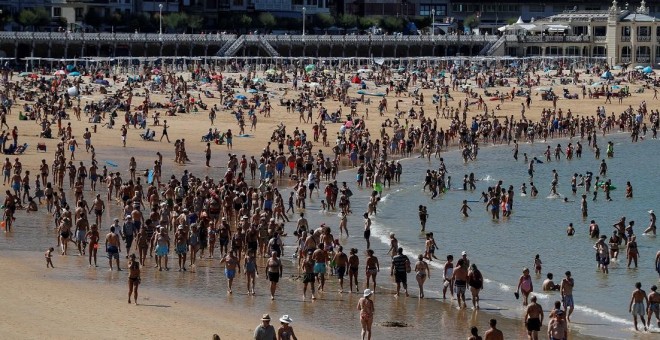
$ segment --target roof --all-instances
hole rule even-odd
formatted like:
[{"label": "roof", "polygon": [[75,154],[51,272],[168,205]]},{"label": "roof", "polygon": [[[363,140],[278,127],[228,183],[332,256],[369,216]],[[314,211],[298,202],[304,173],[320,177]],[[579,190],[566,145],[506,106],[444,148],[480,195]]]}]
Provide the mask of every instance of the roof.
[{"label": "roof", "polygon": [[629,22],[629,21],[644,22],[655,22],[657,18],[648,15],[646,14],[635,13],[633,12],[621,18],[620,17],[620,21],[624,21]]}]

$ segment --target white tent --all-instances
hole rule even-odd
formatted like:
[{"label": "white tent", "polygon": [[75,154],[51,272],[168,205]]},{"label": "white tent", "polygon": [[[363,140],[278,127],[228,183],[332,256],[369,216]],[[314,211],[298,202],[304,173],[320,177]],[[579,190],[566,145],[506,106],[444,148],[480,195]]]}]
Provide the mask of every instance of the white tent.
[{"label": "white tent", "polygon": [[535,26],[537,25],[530,23],[525,23],[522,19],[522,17],[519,17],[519,18],[514,24],[508,25],[503,26],[498,28],[498,31],[502,32],[507,31],[518,31],[520,30],[529,31],[537,27]]}]

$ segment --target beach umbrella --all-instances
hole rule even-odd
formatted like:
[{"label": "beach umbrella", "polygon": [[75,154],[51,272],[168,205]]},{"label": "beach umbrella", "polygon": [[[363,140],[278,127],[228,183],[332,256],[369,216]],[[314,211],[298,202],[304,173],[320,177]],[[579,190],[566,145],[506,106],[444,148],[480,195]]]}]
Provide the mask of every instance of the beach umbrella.
[{"label": "beach umbrella", "polygon": [[31,75],[32,74],[34,73],[30,72],[22,72],[17,76],[22,77],[26,77]]},{"label": "beach umbrella", "polygon": [[258,93],[258,90],[254,89],[249,89],[247,92],[252,94],[257,93]]},{"label": "beach umbrella", "polygon": [[315,65],[311,64],[310,64],[306,66],[305,67],[305,71],[307,72],[311,72],[315,69]]},{"label": "beach umbrella", "polygon": [[264,80],[261,78],[260,78],[256,77],[258,78],[253,78],[252,81],[254,83],[264,83]]},{"label": "beach umbrella", "polygon": [[238,94],[240,95],[236,95],[235,98],[240,100],[244,100],[248,98],[244,95]]},{"label": "beach umbrella", "polygon": [[590,86],[597,87],[602,85],[602,83],[600,82],[596,82],[594,83]]},{"label": "beach umbrella", "polygon": [[646,74],[653,73],[653,69],[649,66],[645,66],[647,67],[643,68],[642,72]]},{"label": "beach umbrella", "polygon": [[75,72],[71,72],[67,75],[75,77],[77,76],[80,76],[80,72],[74,71]]},{"label": "beach umbrella", "polygon": [[276,74],[276,70],[272,69],[269,69],[265,71],[265,74],[272,75]]},{"label": "beach umbrella", "polygon": [[66,70],[69,72],[73,71],[75,69],[74,65],[70,64],[66,65]]},{"label": "beach umbrella", "polygon": [[63,70],[59,70],[55,72],[54,75],[66,75],[66,72]]},{"label": "beach umbrella", "polygon": [[79,95],[79,92],[77,88],[75,87],[71,87],[69,88],[68,88],[67,92],[70,96],[75,97]]},{"label": "beach umbrella", "polygon": [[644,68],[644,66],[638,65],[634,67],[634,69],[639,70],[645,69]]}]

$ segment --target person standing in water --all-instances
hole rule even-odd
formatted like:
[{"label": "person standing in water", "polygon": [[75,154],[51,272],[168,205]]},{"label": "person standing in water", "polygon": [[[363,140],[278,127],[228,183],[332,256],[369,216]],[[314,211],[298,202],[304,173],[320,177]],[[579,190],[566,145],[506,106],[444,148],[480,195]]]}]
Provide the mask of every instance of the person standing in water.
[{"label": "person standing in water", "polygon": [[363,235],[366,241],[367,245],[367,249],[370,249],[370,241],[371,229],[370,231],[371,224],[371,220],[368,213],[364,213],[363,216],[365,220],[364,223],[364,231]]},{"label": "person standing in water", "polygon": [[651,319],[653,315],[655,315],[658,327],[660,327],[660,294],[657,293],[657,287],[658,286],[654,285],[650,288],[652,292],[648,296],[647,324],[650,328],[651,323]]},{"label": "person standing in water", "polygon": [[561,294],[564,307],[564,312],[566,313],[567,321],[570,322],[570,317],[574,309],[574,303],[572,291],[574,287],[574,280],[571,276],[571,271],[565,271],[565,277],[562,281],[560,285],[560,294]]},{"label": "person standing in water", "polygon": [[424,292],[423,287],[426,279],[430,279],[430,269],[428,265],[429,264],[424,261],[424,257],[421,253],[418,257],[418,261],[415,266],[416,278],[419,288],[420,292],[419,297],[420,299],[424,298]]},{"label": "person standing in water", "polygon": [[656,235],[656,216],[653,209],[648,211],[649,215],[649,224],[648,228],[644,231],[644,234],[646,234],[650,233],[654,235]]},{"label": "person standing in water", "polygon": [[638,322],[637,317],[639,317],[644,327],[645,332],[647,328],[646,322],[644,317],[645,307],[645,303],[648,304],[648,299],[645,291],[641,289],[641,282],[637,282],[635,285],[636,289],[633,291],[629,305],[629,312],[633,315],[633,319],[635,330],[638,330]]},{"label": "person standing in water", "polygon": [[533,292],[533,285],[529,269],[527,268],[523,268],[523,274],[520,276],[516,294],[516,298],[518,298],[518,292],[521,292],[523,296],[523,306],[528,306],[528,298],[530,293]]}]

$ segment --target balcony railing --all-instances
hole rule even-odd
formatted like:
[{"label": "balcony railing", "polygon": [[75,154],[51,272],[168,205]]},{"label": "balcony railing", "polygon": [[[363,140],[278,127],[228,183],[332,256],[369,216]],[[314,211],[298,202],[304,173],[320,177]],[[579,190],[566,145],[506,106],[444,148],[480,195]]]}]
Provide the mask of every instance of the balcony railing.
[{"label": "balcony railing", "polygon": [[651,59],[649,55],[644,55],[646,56],[637,56],[636,58],[636,62],[639,63],[649,63]]},{"label": "balcony railing", "polygon": [[594,42],[605,42],[606,40],[606,36],[594,36],[593,39]]},{"label": "balcony railing", "polygon": [[629,42],[631,41],[631,37],[629,36],[622,36],[621,39],[622,42]]},{"label": "balcony railing", "polygon": [[627,56],[629,57],[621,57],[620,59],[622,63],[630,63],[631,61],[631,57]]},{"label": "balcony railing", "polygon": [[651,36],[637,36],[637,41],[640,42],[650,42],[651,40]]}]

